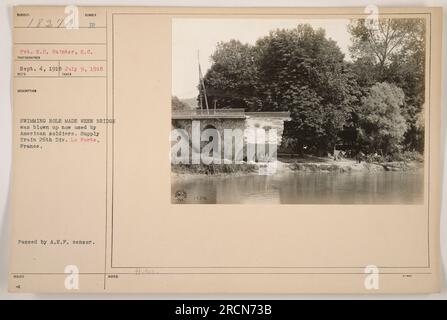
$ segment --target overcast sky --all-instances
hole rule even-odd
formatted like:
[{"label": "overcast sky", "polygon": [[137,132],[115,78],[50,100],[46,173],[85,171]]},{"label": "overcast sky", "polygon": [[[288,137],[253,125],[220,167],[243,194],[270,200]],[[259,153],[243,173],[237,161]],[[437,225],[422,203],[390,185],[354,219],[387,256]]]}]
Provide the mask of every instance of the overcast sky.
[{"label": "overcast sky", "polygon": [[218,42],[236,39],[244,43],[254,44],[256,40],[268,34],[270,30],[281,28],[291,29],[302,23],[309,23],[315,28],[322,28],[326,30],[326,36],[336,41],[343,52],[349,58],[348,49],[350,42],[350,36],[347,31],[348,19],[314,19],[310,20],[302,19],[255,19],[251,18],[241,19],[202,18],[174,18],[172,25],[172,93],[180,98],[192,98],[197,96],[198,72],[198,60],[197,53],[200,52],[200,63],[204,75],[211,64],[210,55],[214,52]]}]

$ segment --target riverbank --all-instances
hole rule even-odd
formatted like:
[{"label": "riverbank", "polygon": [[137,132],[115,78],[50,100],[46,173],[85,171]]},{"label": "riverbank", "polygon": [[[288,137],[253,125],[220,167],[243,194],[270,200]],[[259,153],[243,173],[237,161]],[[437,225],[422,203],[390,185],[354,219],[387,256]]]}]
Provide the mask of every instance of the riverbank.
[{"label": "riverbank", "polygon": [[225,176],[229,175],[236,176],[258,174],[263,171],[267,174],[273,174],[297,172],[330,173],[339,173],[362,172],[369,173],[391,171],[416,171],[423,168],[423,163],[419,161],[400,161],[377,163],[379,162],[358,162],[352,159],[334,160],[330,158],[320,157],[307,157],[303,158],[279,158],[276,163],[252,163],[230,164],[181,164],[171,165],[171,172],[174,177],[186,177],[191,175],[212,176]]},{"label": "riverbank", "polygon": [[258,164],[252,164],[242,163],[240,164],[208,164],[210,165],[202,164],[171,164],[171,173],[177,176],[192,174],[193,175],[209,175],[213,176],[222,175],[243,175],[250,174],[258,172]]},{"label": "riverbank", "polygon": [[361,162],[359,163],[354,160],[343,160],[339,161],[327,160],[329,161],[317,162],[302,162],[298,161],[294,162],[289,165],[290,170],[294,171],[311,172],[327,172],[338,173],[361,172],[372,172],[395,171],[413,171],[421,169],[424,165],[422,163],[415,161],[407,162],[401,161],[378,163]]}]

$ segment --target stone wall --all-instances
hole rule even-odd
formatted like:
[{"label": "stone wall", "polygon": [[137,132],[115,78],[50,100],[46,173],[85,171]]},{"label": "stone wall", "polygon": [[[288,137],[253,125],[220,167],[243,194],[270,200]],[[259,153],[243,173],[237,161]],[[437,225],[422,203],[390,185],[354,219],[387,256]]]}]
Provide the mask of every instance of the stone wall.
[{"label": "stone wall", "polygon": [[[191,153],[192,151],[192,122],[197,120],[200,124],[200,132],[202,133],[205,129],[212,128],[216,129],[219,133],[221,141],[221,146],[222,154],[223,156],[223,145],[224,129],[239,129],[243,131],[246,129],[253,133],[262,128],[266,132],[265,150],[270,150],[274,145],[275,148],[281,144],[285,118],[274,117],[262,115],[257,116],[252,114],[251,115],[244,118],[212,118],[190,119],[173,119],[171,126],[172,128],[183,129],[188,133],[190,141]],[[252,144],[258,144],[253,134],[244,134],[244,148],[243,153],[245,158],[247,145]],[[277,133],[276,137],[274,139],[270,139],[269,132],[270,129],[275,129]],[[201,144],[201,149],[208,143],[203,141]],[[200,150],[195,150],[193,151],[200,152]]]}]

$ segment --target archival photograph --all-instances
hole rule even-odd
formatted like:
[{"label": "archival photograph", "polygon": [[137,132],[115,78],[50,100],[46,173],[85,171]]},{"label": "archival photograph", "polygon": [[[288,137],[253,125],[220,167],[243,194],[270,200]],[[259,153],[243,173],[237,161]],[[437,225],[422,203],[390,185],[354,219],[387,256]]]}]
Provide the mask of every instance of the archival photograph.
[{"label": "archival photograph", "polygon": [[291,19],[265,18],[260,19],[174,18],[172,24],[171,163],[171,204],[422,204],[424,200],[424,162],[426,95],[426,20],[421,18],[380,18]]}]

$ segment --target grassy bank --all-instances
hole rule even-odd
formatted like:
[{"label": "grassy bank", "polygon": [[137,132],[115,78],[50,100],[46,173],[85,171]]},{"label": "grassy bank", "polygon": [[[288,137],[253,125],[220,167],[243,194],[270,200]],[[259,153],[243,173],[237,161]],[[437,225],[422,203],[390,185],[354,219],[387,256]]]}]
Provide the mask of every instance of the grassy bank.
[{"label": "grassy bank", "polygon": [[243,164],[211,164],[207,165],[203,164],[171,164],[171,172],[178,174],[192,174],[215,175],[238,174],[242,174],[255,173],[258,169],[257,165],[253,164],[241,163]]}]

